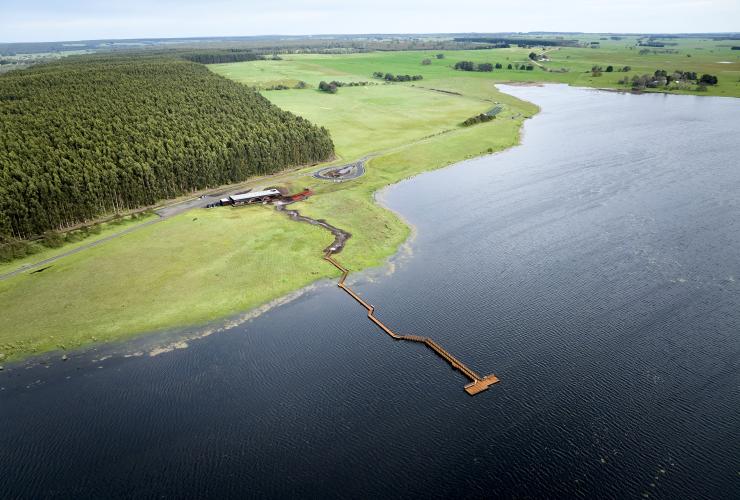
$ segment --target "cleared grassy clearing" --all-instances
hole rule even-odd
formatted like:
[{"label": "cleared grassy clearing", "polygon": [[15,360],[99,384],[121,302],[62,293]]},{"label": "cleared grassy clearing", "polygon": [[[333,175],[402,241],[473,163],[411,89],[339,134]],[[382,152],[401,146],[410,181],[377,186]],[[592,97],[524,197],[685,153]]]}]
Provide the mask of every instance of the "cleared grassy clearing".
[{"label": "cleared grassy clearing", "polygon": [[216,73],[241,83],[252,86],[260,84],[276,84],[284,82],[293,82],[304,81],[315,88],[321,80],[329,79],[333,80],[341,79],[348,81],[351,75],[306,61],[292,59],[275,61],[250,61],[249,64],[239,63],[217,64],[209,65],[210,69]]},{"label": "cleared grassy clearing", "polygon": [[[678,45],[658,48],[636,46],[637,37],[626,37],[621,40],[603,40],[598,36],[580,38],[599,42],[598,48],[547,48],[546,53],[550,60],[539,63],[546,69],[535,67],[533,71],[507,69],[508,64],[529,63],[529,52],[543,53],[540,49],[512,47],[505,49],[458,51],[441,51],[446,57],[440,60],[435,58],[436,51],[379,52],[343,55],[289,55],[282,61],[261,61],[259,66],[249,66],[251,62],[212,66],[214,70],[223,75],[252,85],[271,80],[275,73],[317,84],[320,79],[339,79],[347,81],[371,80],[373,71],[381,71],[396,74],[420,74],[425,78],[417,85],[428,86],[437,80],[454,78],[460,73],[451,69],[455,62],[467,60],[477,63],[500,63],[504,66],[489,73],[465,72],[463,79],[485,79],[493,82],[516,81],[560,82],[578,86],[630,89],[618,83],[621,78],[653,72],[659,68],[668,71],[681,70],[718,75],[720,84],[708,88],[704,95],[740,96],[740,51],[731,51],[731,42],[723,41],[684,39],[665,40]],[[618,68],[630,65],[631,69],[628,73],[612,72],[593,77],[590,70],[595,65]],[[420,64],[423,58],[431,58],[431,64],[427,66]],[[676,91],[676,93],[697,93],[692,91]],[[649,50],[646,54],[640,54],[640,50]],[[558,72],[565,67],[568,72]]]},{"label": "cleared grassy clearing", "polygon": [[374,86],[343,88],[336,94],[329,94],[313,90],[293,90],[266,92],[267,97],[281,108],[291,111],[329,129],[335,144],[337,155],[349,160],[373,152],[401,145],[452,128],[470,116],[489,109],[490,105],[477,99],[447,95],[400,84],[383,84]]},{"label": "cleared grassy clearing", "polygon": [[40,250],[31,255],[8,262],[0,263],[0,275],[20,269],[30,264],[45,260],[75,249],[95,242],[130,228],[158,218],[155,214],[147,214],[135,219],[125,218],[115,222],[110,222],[99,224],[100,232],[95,234],[92,233],[85,238],[78,241],[67,243],[57,248],[49,248],[43,247],[40,243],[35,246]]}]

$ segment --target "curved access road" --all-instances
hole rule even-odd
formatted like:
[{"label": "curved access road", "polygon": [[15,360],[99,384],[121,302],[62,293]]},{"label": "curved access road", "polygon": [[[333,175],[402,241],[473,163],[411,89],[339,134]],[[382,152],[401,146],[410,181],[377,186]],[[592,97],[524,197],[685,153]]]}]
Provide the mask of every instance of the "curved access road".
[{"label": "curved access road", "polygon": [[[326,167],[314,172],[313,177],[324,180],[329,180],[339,182],[355,179],[365,174],[365,163],[372,157],[368,155],[355,162],[339,166]],[[336,172],[338,175],[331,175],[332,172]]]}]

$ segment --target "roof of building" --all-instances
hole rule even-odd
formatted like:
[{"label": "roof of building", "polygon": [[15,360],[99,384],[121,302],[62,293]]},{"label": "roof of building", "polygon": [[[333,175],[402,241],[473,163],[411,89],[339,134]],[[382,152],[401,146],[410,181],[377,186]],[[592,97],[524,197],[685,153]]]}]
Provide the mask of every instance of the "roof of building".
[{"label": "roof of building", "polygon": [[251,192],[240,194],[233,195],[229,197],[232,201],[241,201],[267,196],[273,196],[281,194],[277,189],[267,189],[269,190]]}]

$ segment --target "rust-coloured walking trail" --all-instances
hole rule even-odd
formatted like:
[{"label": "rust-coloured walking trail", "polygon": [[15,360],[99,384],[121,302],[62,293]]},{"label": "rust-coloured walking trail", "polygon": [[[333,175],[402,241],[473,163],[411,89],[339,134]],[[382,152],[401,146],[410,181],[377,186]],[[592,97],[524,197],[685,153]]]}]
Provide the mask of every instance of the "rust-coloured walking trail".
[{"label": "rust-coloured walking trail", "polygon": [[490,386],[500,381],[494,374],[482,377],[472,370],[430,338],[416,335],[402,335],[395,332],[388,327],[374,315],[375,308],[357,295],[350,287],[344,283],[350,271],[344,267],[332,256],[341,251],[350,234],[329,224],[322,220],[317,220],[301,215],[296,210],[286,210],[283,204],[277,204],[275,209],[285,212],[291,219],[320,226],[328,230],[334,235],[335,239],[332,245],[325,249],[324,259],[340,270],[342,274],[337,285],[368,311],[368,318],[387,334],[395,340],[402,340],[422,343],[432,350],[456,369],[472,381],[463,387],[469,395],[474,395],[486,390]]},{"label": "rust-coloured walking trail", "polygon": [[491,385],[500,381],[495,375],[490,375],[482,377],[473,371],[434,341],[430,338],[421,336],[411,335],[402,335],[395,332],[388,327],[374,315],[375,307],[367,303],[362,299],[350,288],[344,283],[350,271],[345,268],[332,257],[332,251],[328,250],[323,257],[342,272],[338,285],[368,311],[368,318],[386,333],[394,339],[418,342],[422,343],[428,347],[462,373],[472,381],[464,387],[465,391],[470,395],[474,395],[487,389]]}]

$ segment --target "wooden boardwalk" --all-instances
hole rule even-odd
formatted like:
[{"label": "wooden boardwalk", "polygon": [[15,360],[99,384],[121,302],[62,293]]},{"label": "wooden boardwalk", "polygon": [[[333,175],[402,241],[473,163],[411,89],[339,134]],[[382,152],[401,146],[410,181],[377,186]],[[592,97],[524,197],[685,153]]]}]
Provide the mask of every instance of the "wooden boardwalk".
[{"label": "wooden boardwalk", "polygon": [[468,367],[430,338],[421,336],[411,335],[402,335],[395,332],[388,327],[374,315],[375,307],[367,303],[361,298],[350,288],[344,283],[350,271],[344,267],[332,257],[333,249],[328,249],[323,257],[343,273],[337,285],[342,289],[361,305],[368,311],[368,318],[387,334],[396,340],[402,340],[423,343],[465,376],[472,382],[464,386],[465,391],[470,395],[474,395],[486,390],[490,386],[500,381],[495,375],[490,375],[482,377]]}]

